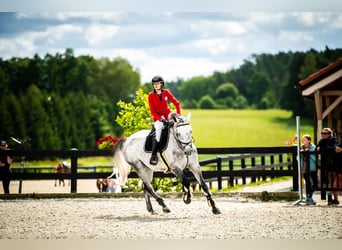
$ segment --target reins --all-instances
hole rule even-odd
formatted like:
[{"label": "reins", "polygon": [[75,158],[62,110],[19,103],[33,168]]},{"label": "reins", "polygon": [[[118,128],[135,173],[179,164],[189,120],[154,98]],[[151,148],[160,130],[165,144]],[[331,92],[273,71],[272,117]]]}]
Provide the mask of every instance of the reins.
[{"label": "reins", "polygon": [[[186,125],[190,126],[190,124],[188,123],[180,123],[182,124],[177,124],[176,128],[174,129],[173,130],[173,135],[178,145],[182,150],[183,151],[185,151],[186,146],[188,146],[192,147],[192,143],[193,141],[191,137],[190,141],[186,142],[181,141],[177,136],[176,129],[177,128],[183,126],[188,126]],[[181,120],[182,122],[184,121],[182,120]]]}]

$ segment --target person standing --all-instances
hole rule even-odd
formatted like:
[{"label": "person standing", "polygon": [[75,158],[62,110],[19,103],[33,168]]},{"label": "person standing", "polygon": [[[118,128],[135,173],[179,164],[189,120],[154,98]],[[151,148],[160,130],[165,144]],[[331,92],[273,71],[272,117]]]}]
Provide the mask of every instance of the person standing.
[{"label": "person standing", "polygon": [[169,90],[163,88],[164,86],[164,81],[161,76],[157,75],[152,78],[153,91],[149,93],[148,98],[148,102],[150,110],[154,123],[153,125],[155,129],[156,136],[152,143],[152,152],[150,160],[150,165],[156,165],[158,162],[157,153],[161,136],[161,133],[165,122],[169,120],[171,112],[169,105],[169,101],[175,105],[177,115],[181,115],[181,107],[180,103],[173,95]]},{"label": "person standing", "polygon": [[[320,152],[321,156],[321,171],[323,171],[322,176],[323,180],[321,180],[321,183],[327,183],[329,188],[335,188],[337,181],[337,165],[336,161],[337,159],[336,148],[338,145],[338,139],[334,136],[333,131],[329,128],[323,128],[321,132],[322,137],[318,143],[316,149]],[[328,192],[328,205],[339,205],[338,195],[338,191]],[[332,199],[332,194],[333,196],[334,199]]]},{"label": "person standing", "polygon": [[305,181],[306,197],[306,204],[309,205],[315,205],[316,203],[313,199],[313,192],[317,189],[318,183],[317,171],[316,166],[316,155],[314,154],[310,154],[310,152],[315,152],[316,148],[316,146],[312,143],[310,135],[304,135],[302,136],[301,155],[301,164],[303,176]]},{"label": "person standing", "polygon": [[335,149],[336,154],[337,152],[336,163],[336,176],[337,174],[335,186],[341,190],[342,188],[342,139],[339,144]]},{"label": "person standing", "polygon": [[[9,194],[9,187],[11,176],[11,171],[10,166],[13,160],[14,159],[10,156],[3,155],[5,156],[0,156],[0,177],[2,181],[3,189],[5,194]],[[7,142],[5,141],[1,141],[0,148],[2,150],[9,150],[8,147]]]}]

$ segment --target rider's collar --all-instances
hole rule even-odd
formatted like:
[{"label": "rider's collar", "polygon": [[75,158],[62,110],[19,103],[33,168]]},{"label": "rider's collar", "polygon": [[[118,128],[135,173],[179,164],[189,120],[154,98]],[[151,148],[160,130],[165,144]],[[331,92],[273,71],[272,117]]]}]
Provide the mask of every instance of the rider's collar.
[{"label": "rider's collar", "polygon": [[[153,89],[154,93],[158,94],[157,93],[155,89],[154,90]],[[165,90],[161,89],[161,93]]]}]

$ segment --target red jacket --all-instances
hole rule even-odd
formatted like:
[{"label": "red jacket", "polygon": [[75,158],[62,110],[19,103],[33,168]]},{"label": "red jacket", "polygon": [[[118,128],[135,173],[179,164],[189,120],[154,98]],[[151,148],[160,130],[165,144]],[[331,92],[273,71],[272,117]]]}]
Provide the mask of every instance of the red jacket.
[{"label": "red jacket", "polygon": [[163,115],[165,120],[166,118],[167,120],[169,113],[170,115],[171,111],[169,107],[169,102],[167,101],[170,101],[175,105],[176,109],[176,113],[180,115],[181,113],[181,107],[179,101],[172,95],[170,91],[166,89],[162,89],[161,95],[161,99],[155,91],[149,93],[148,97],[148,101],[150,109],[150,111],[154,121],[161,120]]}]

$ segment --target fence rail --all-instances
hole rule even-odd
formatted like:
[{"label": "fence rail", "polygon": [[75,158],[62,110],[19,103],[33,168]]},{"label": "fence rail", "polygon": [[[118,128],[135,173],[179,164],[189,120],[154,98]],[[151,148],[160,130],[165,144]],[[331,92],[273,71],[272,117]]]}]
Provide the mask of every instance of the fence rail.
[{"label": "fence rail", "polygon": [[[284,176],[288,176],[292,177],[293,191],[298,191],[300,187],[299,180],[302,176],[299,177],[300,171],[298,171],[297,148],[294,146],[290,147],[263,147],[255,148],[251,147],[237,148],[198,148],[198,153],[200,158],[213,157],[213,158],[201,160],[200,163],[203,175],[207,182],[217,182],[218,190],[222,190],[222,185],[223,181],[227,180],[229,186],[233,186],[240,181],[245,185],[248,177],[251,182],[256,182],[257,180]],[[11,178],[14,180],[20,180],[20,184],[23,180],[47,180],[59,178],[66,179],[70,179],[70,193],[77,193],[77,179],[92,179],[103,178],[110,175],[112,166],[80,166],[77,161],[83,157],[112,157],[112,151],[90,150],[61,150],[57,151],[53,150],[0,150],[0,156],[7,155],[20,158],[22,163],[19,168],[12,168],[13,172]],[[316,190],[321,192],[321,198],[325,199],[326,195],[326,191],[342,191],[342,173],[337,180],[337,186],[334,186],[332,181],[329,182],[328,178],[331,174],[326,166],[318,160],[316,161],[318,172],[319,184]],[[71,165],[71,174],[59,174],[53,173],[53,166],[51,166],[51,172],[47,172],[49,167],[24,166],[24,160],[30,164],[34,160],[45,160],[48,159],[70,159]],[[154,177],[174,177],[174,175],[161,172],[155,172]],[[191,172],[185,171],[186,176],[195,182],[194,178]],[[133,170],[127,178],[139,178]],[[311,154],[316,154],[318,158],[324,155],[313,151]],[[301,153],[299,157],[303,157],[305,153]],[[19,184],[19,194],[21,189]]]},{"label": "fence rail", "polygon": [[[222,190],[222,183],[224,179],[228,179],[229,186],[234,186],[238,180],[242,180],[242,184],[246,184],[246,178],[250,177],[251,182],[256,182],[257,178],[264,180],[271,178],[282,176],[291,176],[293,179],[293,190],[298,190],[298,176],[295,147],[275,147],[251,148],[198,148],[198,154],[201,156],[217,156],[214,158],[200,161],[201,166],[204,178],[209,182],[217,180],[218,190]],[[53,173],[53,166],[51,166],[51,172],[47,172],[49,167],[22,166],[18,168],[12,168],[12,180],[46,180],[59,178],[66,179],[71,179],[71,193],[77,193],[77,179],[89,179],[104,178],[112,173],[111,166],[107,166],[108,171],[97,172],[97,168],[105,169],[105,166],[79,166],[78,159],[82,157],[95,157],[99,156],[112,157],[112,151],[90,150],[9,150],[0,152],[0,155],[8,154],[14,157],[18,157],[29,162],[33,160],[39,160],[59,158],[66,159],[70,159],[71,165],[71,174]],[[155,172],[154,177],[174,177],[174,175],[161,172]],[[186,176],[193,181],[195,181],[191,172],[186,172]],[[135,172],[131,172],[128,177],[131,178],[138,178]]]}]

